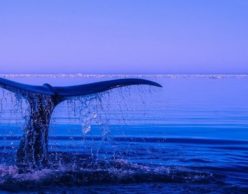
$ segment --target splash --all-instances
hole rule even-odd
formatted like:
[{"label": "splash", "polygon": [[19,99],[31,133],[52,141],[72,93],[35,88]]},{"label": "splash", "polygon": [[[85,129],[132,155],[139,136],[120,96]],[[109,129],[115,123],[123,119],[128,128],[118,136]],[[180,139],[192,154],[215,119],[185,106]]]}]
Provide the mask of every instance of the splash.
[{"label": "splash", "polygon": [[[223,181],[223,177],[217,174],[196,171],[185,168],[165,167],[154,167],[137,164],[131,164],[124,160],[115,160],[115,161],[92,163],[87,166],[78,164],[76,168],[72,166],[63,167],[55,169],[49,168],[51,169],[31,170],[22,174],[15,166],[0,166],[0,188],[9,191],[13,191],[38,190],[46,188],[52,188],[59,185],[61,187],[69,186],[100,185],[112,184],[145,183],[155,182],[160,183],[180,183],[195,184],[210,183],[208,184],[220,183]],[[16,185],[14,187],[10,185]]]},{"label": "splash", "polygon": [[[28,101],[30,108],[30,114],[26,127],[25,125],[24,134],[21,140],[20,145],[17,152],[17,165],[19,166],[31,168],[42,168],[48,165],[48,135],[49,125],[51,120],[52,114],[56,106],[64,101],[72,99],[76,97],[83,96],[88,96],[98,94],[115,88],[124,87],[132,85],[150,85],[158,87],[161,87],[161,85],[155,82],[147,80],[141,79],[121,79],[106,81],[99,82],[88,84],[66,87],[54,87],[46,83],[42,86],[35,86],[23,84],[11,81],[6,79],[0,78],[0,87],[19,95],[23,97]],[[91,130],[87,120],[85,122],[84,132],[87,133]]]},{"label": "splash", "polygon": [[[48,149],[48,132],[51,124],[56,123],[56,116],[52,117],[54,111],[58,104],[64,100],[57,98],[56,94],[51,95],[36,93],[26,93],[19,95],[14,95],[4,90],[0,103],[1,116],[10,119],[10,115],[16,119],[16,114],[20,115],[18,121],[23,125],[22,132],[24,133],[20,139],[20,132],[18,137],[13,134],[10,134],[14,141],[10,144],[16,152],[17,158],[13,160],[13,154],[9,152],[3,153],[5,162],[1,162],[0,171],[0,188],[4,189],[11,190],[10,185],[15,185],[15,189],[20,190],[30,189],[33,184],[35,188],[48,185],[53,186],[58,183],[66,186],[68,183],[72,185],[81,185],[97,183],[115,183],[117,179],[121,183],[132,181],[135,176],[139,177],[141,171],[145,172],[146,168],[150,172],[156,173],[148,167],[140,166],[131,166],[125,160],[121,160],[117,153],[115,153],[115,147],[112,141],[110,128],[110,122],[126,122],[124,112],[129,108],[126,100],[131,94],[130,89],[123,89],[110,94],[109,92],[99,93],[77,97],[71,97],[60,105],[62,109],[61,114],[63,114],[64,118],[71,119],[71,123],[75,123],[75,119],[81,126],[81,135],[82,139],[81,143],[86,148],[77,153],[73,152],[71,153],[63,150],[55,151]],[[95,131],[93,130],[96,125],[100,131],[99,141],[95,141],[94,135]],[[104,149],[100,149],[103,145],[111,148],[112,156]],[[4,104],[10,104],[11,108],[7,112]],[[112,109],[121,111],[117,114],[108,110]],[[74,136],[70,136],[72,141]],[[65,179],[69,181],[64,183]],[[49,88],[51,86],[43,86]],[[20,145],[16,142],[20,141]],[[118,119],[115,119],[116,115]]]}]

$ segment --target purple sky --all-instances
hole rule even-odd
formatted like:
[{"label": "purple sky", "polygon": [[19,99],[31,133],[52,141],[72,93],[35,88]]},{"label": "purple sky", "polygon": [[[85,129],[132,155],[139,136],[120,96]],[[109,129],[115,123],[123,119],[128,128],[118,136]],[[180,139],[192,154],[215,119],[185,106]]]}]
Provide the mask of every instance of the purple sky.
[{"label": "purple sky", "polygon": [[242,0],[109,0],[36,0],[7,0],[0,2],[0,73],[72,73],[76,72],[87,73],[248,73],[248,0]]}]

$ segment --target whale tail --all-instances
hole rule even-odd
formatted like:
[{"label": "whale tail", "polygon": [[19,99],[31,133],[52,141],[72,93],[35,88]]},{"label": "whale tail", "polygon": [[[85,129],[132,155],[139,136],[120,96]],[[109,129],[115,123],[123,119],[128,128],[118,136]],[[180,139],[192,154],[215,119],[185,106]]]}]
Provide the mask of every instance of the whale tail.
[{"label": "whale tail", "polygon": [[153,86],[162,87],[161,85],[155,82],[143,79],[119,79],[99,82],[88,84],[74,86],[62,87],[54,87],[48,84],[44,84],[43,86],[35,86],[19,83],[12,81],[6,79],[0,78],[0,87],[23,96],[25,98],[28,100],[30,107],[30,115],[29,119],[25,128],[25,132],[21,141],[19,148],[17,152],[17,165],[21,166],[25,166],[33,168],[37,168],[42,167],[48,164],[48,130],[51,117],[53,111],[56,106],[63,101],[75,97],[80,96],[84,96],[104,92],[111,89],[133,85],[149,85]]},{"label": "whale tail", "polygon": [[134,85],[149,85],[153,86],[162,87],[161,85],[155,82],[149,80],[141,79],[135,79],[131,78],[125,79],[118,79],[114,80],[97,82],[89,84],[78,85],[74,86],[60,87],[54,87],[48,84],[44,84],[43,86],[37,86],[24,84],[12,81],[2,78],[0,78],[0,87],[1,87],[12,92],[20,94],[24,96],[25,97],[31,94],[52,96],[56,96],[60,98],[61,99],[65,99],[65,100],[71,97],[82,96],[98,93],[102,92],[116,88]]}]

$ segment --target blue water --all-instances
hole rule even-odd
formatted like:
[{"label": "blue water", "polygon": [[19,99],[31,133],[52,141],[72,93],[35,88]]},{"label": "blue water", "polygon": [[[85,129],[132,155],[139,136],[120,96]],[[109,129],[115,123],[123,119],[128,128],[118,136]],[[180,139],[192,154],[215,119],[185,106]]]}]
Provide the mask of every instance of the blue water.
[{"label": "blue water", "polygon": [[[61,104],[55,111],[51,124],[49,135],[49,146],[51,167],[37,171],[21,172],[15,165],[15,157],[25,120],[28,116],[27,104],[9,92],[0,90],[0,189],[2,193],[16,192],[27,193],[43,192],[48,193],[248,193],[248,76],[190,76],[184,75],[178,76],[148,76],[144,77],[158,82],[163,85],[163,89],[144,86],[118,89],[100,95],[77,99]],[[120,76],[54,75],[44,76],[34,75],[16,76],[12,75],[11,79],[28,83],[39,84],[46,82],[56,85],[66,85],[84,83],[116,78]]]}]

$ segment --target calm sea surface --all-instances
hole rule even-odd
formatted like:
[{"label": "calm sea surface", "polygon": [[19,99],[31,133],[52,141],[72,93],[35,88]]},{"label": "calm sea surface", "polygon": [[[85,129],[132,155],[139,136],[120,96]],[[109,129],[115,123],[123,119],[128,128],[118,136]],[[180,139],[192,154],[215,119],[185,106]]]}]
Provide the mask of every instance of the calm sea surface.
[{"label": "calm sea surface", "polygon": [[158,75],[150,76],[84,75],[72,75],[2,75],[9,79],[35,85],[39,85],[46,82],[56,86],[80,84],[126,77],[140,77],[158,82],[164,87],[158,88],[147,86],[135,86],[117,89],[97,95],[78,98],[65,102],[58,106],[53,115],[49,133],[49,140],[50,162],[53,167],[36,171],[20,172],[15,165],[15,156],[24,127],[29,115],[29,108],[24,99],[0,88],[0,193],[9,193],[13,192],[30,193],[42,192],[47,193],[248,193],[248,76],[202,75]]}]

